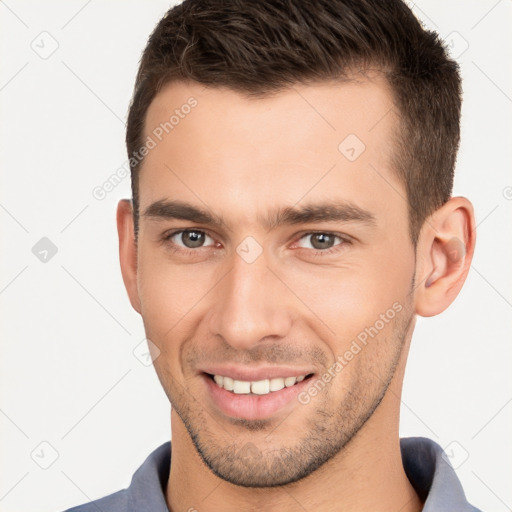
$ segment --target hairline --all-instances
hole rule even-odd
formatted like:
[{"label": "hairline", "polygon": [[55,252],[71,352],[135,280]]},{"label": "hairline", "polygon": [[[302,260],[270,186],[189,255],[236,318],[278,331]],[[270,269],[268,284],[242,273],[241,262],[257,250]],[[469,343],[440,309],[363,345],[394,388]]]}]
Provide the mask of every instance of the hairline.
[{"label": "hairline", "polygon": [[[173,84],[193,84],[216,90],[224,90],[234,92],[241,95],[247,99],[261,100],[273,97],[298,85],[308,86],[349,83],[375,82],[376,79],[381,81],[380,85],[386,88],[394,107],[395,119],[391,133],[392,149],[389,156],[389,168],[399,182],[405,189],[408,215],[409,235],[415,248],[417,244],[420,227],[414,225],[407,179],[404,164],[407,159],[404,148],[408,146],[406,133],[407,121],[397,100],[397,94],[391,79],[392,70],[387,66],[368,63],[361,59],[358,66],[353,64],[343,69],[339,76],[328,76],[321,78],[298,80],[292,83],[285,83],[265,89],[261,87],[251,90],[226,84],[207,84],[187,77],[173,76],[161,79],[155,92],[144,113],[144,119],[137,146],[141,147],[146,136],[148,112],[151,106],[162,91]],[[139,188],[139,177],[147,157],[143,157],[136,166],[131,168],[131,173],[136,175],[137,195],[137,200],[133,210],[133,218],[140,219]],[[137,231],[135,237],[137,243]]]}]

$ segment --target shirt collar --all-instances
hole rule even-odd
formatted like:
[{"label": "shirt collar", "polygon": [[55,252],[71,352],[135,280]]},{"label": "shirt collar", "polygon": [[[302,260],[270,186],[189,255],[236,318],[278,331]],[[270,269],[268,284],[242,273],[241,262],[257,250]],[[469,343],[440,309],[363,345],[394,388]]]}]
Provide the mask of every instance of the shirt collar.
[{"label": "shirt collar", "polygon": [[421,500],[425,502],[422,512],[439,512],[456,510],[462,512],[479,512],[467,502],[462,486],[447,456],[439,445],[430,439],[419,437],[401,438],[400,443],[403,466],[406,474]]},{"label": "shirt collar", "polygon": [[[459,480],[446,455],[438,444],[426,438],[419,437],[401,438],[400,444],[404,469],[408,478],[424,504],[423,512],[439,512],[456,510],[460,512],[480,512],[467,502],[464,492]],[[130,512],[140,512],[144,511],[159,512],[169,512],[166,504],[165,493],[169,476],[171,457],[171,442],[166,442],[152,452],[140,468],[136,471],[128,488]]]}]

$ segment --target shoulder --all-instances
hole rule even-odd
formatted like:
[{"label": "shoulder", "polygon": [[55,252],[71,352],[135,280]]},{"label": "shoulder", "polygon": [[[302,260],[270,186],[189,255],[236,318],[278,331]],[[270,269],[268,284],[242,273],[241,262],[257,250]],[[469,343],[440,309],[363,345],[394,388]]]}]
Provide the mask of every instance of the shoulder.
[{"label": "shoulder", "polygon": [[96,512],[100,511],[119,512],[124,512],[128,510],[128,505],[129,503],[127,490],[124,489],[104,497],[100,499],[68,509],[64,512]]},{"label": "shoulder", "polygon": [[165,489],[169,475],[171,454],[171,442],[166,442],[152,452],[134,474],[129,487],[99,499],[66,510],[65,512],[146,512],[168,512],[165,497]]},{"label": "shoulder", "polygon": [[429,439],[420,437],[400,438],[403,467],[406,474],[421,500],[425,502],[423,512],[436,512],[456,510],[460,512],[481,512],[473,506],[467,500],[461,484],[451,464],[450,454],[445,453],[440,445]]}]

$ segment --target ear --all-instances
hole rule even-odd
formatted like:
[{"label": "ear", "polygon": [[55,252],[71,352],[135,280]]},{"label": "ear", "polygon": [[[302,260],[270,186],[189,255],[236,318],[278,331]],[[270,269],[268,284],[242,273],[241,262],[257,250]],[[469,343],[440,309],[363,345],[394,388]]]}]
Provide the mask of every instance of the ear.
[{"label": "ear", "polygon": [[415,279],[416,287],[414,294],[415,311],[418,315],[426,317],[437,315],[446,309],[453,301],[461,290],[470,268],[476,240],[474,211],[470,201],[462,197],[456,197],[451,199],[429,217],[425,222],[421,230],[416,249],[417,262]]},{"label": "ear", "polygon": [[124,283],[126,289],[133,308],[140,314],[141,312],[141,306],[138,293],[137,280],[137,248],[134,233],[133,212],[131,200],[124,199],[119,201],[117,208],[117,225],[119,241],[119,251],[121,270]]}]

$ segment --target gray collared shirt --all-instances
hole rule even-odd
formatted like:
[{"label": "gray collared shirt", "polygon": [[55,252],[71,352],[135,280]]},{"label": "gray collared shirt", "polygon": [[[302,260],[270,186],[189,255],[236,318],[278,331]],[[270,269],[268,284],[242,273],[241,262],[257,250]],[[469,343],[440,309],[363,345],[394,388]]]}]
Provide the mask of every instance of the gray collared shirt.
[{"label": "gray collared shirt", "polygon": [[[459,480],[440,446],[429,439],[418,437],[400,439],[404,470],[420,498],[425,502],[423,512],[478,512],[480,511],[468,503]],[[142,465],[135,473],[128,488],[89,503],[69,509],[65,512],[169,512],[165,499],[165,491],[169,475],[171,459],[171,442],[166,442],[151,453]]]}]

